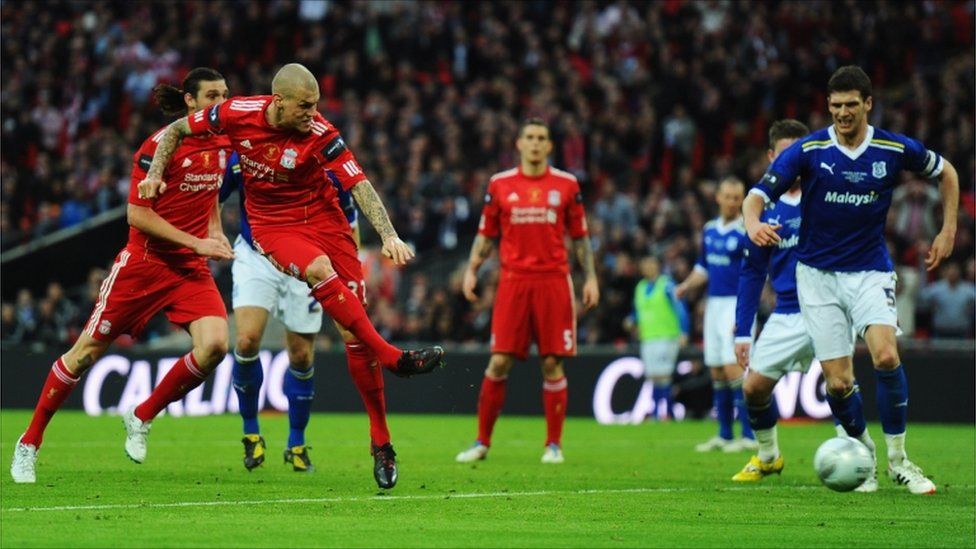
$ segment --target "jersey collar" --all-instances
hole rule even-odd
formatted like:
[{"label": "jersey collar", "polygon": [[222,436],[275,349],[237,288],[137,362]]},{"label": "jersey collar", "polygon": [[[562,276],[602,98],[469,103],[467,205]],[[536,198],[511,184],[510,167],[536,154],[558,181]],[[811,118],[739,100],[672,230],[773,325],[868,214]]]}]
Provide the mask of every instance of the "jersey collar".
[{"label": "jersey collar", "polygon": [[783,194],[780,198],[779,201],[791,206],[796,206],[800,204],[802,199],[802,193],[794,197],[787,194]]},{"label": "jersey collar", "polygon": [[520,164],[517,169],[518,169],[518,174],[522,177],[526,179],[538,180],[544,178],[550,174],[551,166],[547,164],[545,171],[541,174],[537,176],[530,176],[524,173]]},{"label": "jersey collar", "polygon": [[742,216],[738,217],[726,223],[723,220],[721,216],[716,218],[715,228],[720,234],[724,234],[738,227],[742,222]]},{"label": "jersey collar", "polygon": [[839,151],[852,160],[857,160],[868,148],[873,137],[874,130],[873,126],[868,125],[865,137],[864,139],[857,149],[852,150],[841,145],[837,138],[834,126],[832,124],[828,129],[828,133],[834,145]]}]

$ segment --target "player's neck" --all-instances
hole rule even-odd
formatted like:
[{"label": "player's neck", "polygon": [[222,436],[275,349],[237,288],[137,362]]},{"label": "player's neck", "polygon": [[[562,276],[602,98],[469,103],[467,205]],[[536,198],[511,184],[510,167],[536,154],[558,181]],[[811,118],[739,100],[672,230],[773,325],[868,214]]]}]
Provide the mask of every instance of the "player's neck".
[{"label": "player's neck", "polygon": [[529,177],[540,177],[545,174],[548,167],[547,163],[543,162],[539,163],[521,162],[521,168],[522,174]]},{"label": "player's neck", "polygon": [[723,225],[727,225],[738,220],[740,216],[739,216],[738,212],[730,217],[726,217],[725,214],[720,214],[720,219]]},{"label": "player's neck", "polygon": [[838,143],[842,146],[849,149],[857,149],[864,141],[867,135],[867,124],[865,124],[860,127],[856,133],[850,136],[847,136],[840,133],[835,126],[835,133]]},{"label": "player's neck", "polygon": [[273,127],[279,127],[279,120],[278,113],[273,104],[269,104],[264,113],[265,114],[265,118],[268,124]]}]

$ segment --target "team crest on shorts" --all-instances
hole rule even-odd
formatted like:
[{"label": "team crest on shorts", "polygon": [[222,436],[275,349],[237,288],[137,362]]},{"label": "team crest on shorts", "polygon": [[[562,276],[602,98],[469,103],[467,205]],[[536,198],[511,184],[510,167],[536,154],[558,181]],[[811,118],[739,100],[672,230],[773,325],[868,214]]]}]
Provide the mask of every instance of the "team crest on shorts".
[{"label": "team crest on shorts", "polygon": [[296,165],[296,161],[298,154],[296,150],[289,148],[284,151],[280,161],[281,166],[286,169],[294,169]]},{"label": "team crest on shorts", "polygon": [[879,179],[883,178],[887,175],[886,164],[884,161],[881,161],[872,163],[872,174],[875,178]]}]

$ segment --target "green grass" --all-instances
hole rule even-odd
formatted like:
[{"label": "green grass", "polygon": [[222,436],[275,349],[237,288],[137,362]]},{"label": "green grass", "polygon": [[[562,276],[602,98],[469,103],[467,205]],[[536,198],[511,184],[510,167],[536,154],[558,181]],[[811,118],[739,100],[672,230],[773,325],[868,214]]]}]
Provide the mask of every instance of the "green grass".
[{"label": "green grass", "polygon": [[284,415],[261,416],[270,456],[263,467],[249,473],[242,468],[239,420],[234,416],[203,418],[160,418],[152,428],[147,463],[136,466],[124,456],[122,422],[116,417],[87,418],[80,413],[59,413],[50,427],[38,463],[38,484],[14,485],[7,472],[14,442],[28,421],[28,412],[0,412],[0,456],[4,469],[0,483],[0,546],[248,546],[518,547],[525,546],[633,547],[640,546],[781,547],[974,547],[974,503],[974,430],[972,426],[912,425],[908,443],[911,455],[937,482],[940,492],[933,496],[914,496],[882,477],[878,494],[834,493],[820,486],[810,466],[815,447],[834,433],[830,424],[786,424],[780,426],[780,442],[787,464],[784,474],[754,486],[736,486],[728,480],[749,458],[744,454],[696,454],[690,448],[713,433],[714,424],[694,422],[606,427],[584,419],[569,419],[564,439],[567,462],[560,466],[540,465],[545,421],[536,417],[501,417],[489,459],[472,466],[453,463],[454,455],[471,441],[475,428],[474,417],[393,415],[391,422],[400,464],[400,484],[393,490],[381,494],[373,482],[364,415],[315,415],[308,430],[316,473],[300,476],[280,462],[288,420]]}]

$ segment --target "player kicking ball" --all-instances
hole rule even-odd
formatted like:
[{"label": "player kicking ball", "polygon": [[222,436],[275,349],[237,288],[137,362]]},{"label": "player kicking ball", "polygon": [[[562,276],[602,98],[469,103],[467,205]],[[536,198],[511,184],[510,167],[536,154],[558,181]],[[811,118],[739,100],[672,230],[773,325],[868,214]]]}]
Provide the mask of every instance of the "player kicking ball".
[{"label": "player kicking ball", "polygon": [[[781,198],[799,176],[802,189],[801,207],[803,222],[800,226],[796,273],[798,297],[803,321],[811,336],[827,382],[828,401],[836,418],[860,405],[854,382],[852,328],[864,339],[870,352],[876,377],[879,414],[886,441],[889,477],[915,494],[935,493],[936,487],[908,457],[905,449],[908,397],[907,377],[898,353],[896,337],[898,333],[894,270],[883,233],[894,189],[903,170],[915,172],[925,178],[940,179],[944,223],[925,260],[930,272],[952,253],[957,224],[959,190],[958,175],[952,164],[914,139],[869,126],[867,120],[873,104],[871,79],[857,66],[838,68],[828,82],[828,107],[834,124],[807,137],[781,152],[742,205],[749,238],[759,246],[775,246],[782,240],[774,227],[760,219],[764,206]],[[849,435],[857,427],[843,424]]]},{"label": "player kicking ball", "polygon": [[[796,290],[795,268],[797,259],[795,249],[798,243],[802,216],[800,206],[802,191],[797,181],[774,205],[763,212],[761,219],[777,230],[781,240],[775,247],[760,247],[747,240],[739,278],[736,311],[735,349],[739,366],[750,369],[743,387],[749,421],[758,443],[758,452],[732,480],[738,482],[758,482],[768,475],[780,473],[785,466],[777,442],[777,411],[773,390],[781,377],[791,371],[807,372],[814,357],[813,341],[804,325]],[[875,444],[868,433],[861,403],[861,395],[854,386],[853,405],[844,406],[831,402],[831,408],[839,411],[838,422],[848,434],[873,449]],[[771,163],[792,144],[809,134],[808,128],[797,120],[778,120],[769,130],[770,149],[767,154]],[[753,325],[767,273],[776,294],[776,307],[753,348],[752,343]],[[855,490],[862,492],[877,491],[877,478],[870,478]],[[828,401],[837,400],[828,393]]]}]

